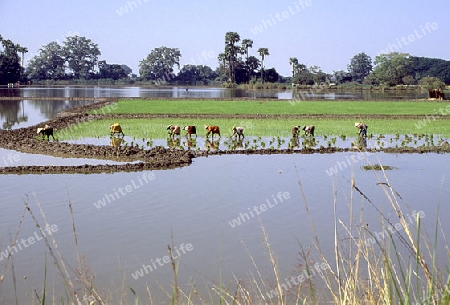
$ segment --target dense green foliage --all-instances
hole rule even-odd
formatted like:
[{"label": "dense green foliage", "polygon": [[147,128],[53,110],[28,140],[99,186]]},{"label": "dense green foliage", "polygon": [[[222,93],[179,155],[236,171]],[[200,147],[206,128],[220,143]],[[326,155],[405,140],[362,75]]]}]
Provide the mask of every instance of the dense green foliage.
[{"label": "dense green foliage", "polygon": [[409,74],[410,57],[409,54],[393,52],[388,54],[382,54],[376,57],[375,62],[376,67],[373,72],[374,75],[380,84],[388,85],[391,86],[405,83],[405,79]]},{"label": "dense green foliage", "polygon": [[99,49],[97,44],[94,43],[89,39],[75,35],[67,37],[63,44],[63,54],[65,59],[67,63],[67,67],[71,70],[73,74],[76,79],[82,78],[87,79],[93,74],[95,69],[97,65],[98,57],[101,53]]},{"label": "dense green foliage", "polygon": [[295,58],[290,58],[289,63],[292,69],[292,83],[296,85],[306,85],[323,84],[329,82],[330,76],[325,73],[321,70],[319,66],[312,66],[308,68],[305,64],[299,63],[298,59],[294,57]]},{"label": "dense green foliage", "polygon": [[152,50],[139,64],[139,72],[142,78],[146,80],[151,80],[160,83],[170,82],[171,80],[175,79],[176,75],[174,73],[174,66],[180,68],[180,62],[181,52],[176,48],[160,47]]},{"label": "dense green foliage", "polygon": [[4,39],[0,34],[0,42],[3,50],[0,49],[0,85],[2,85],[10,83],[14,83],[20,80],[23,72],[23,69],[20,63],[20,59],[18,53],[23,53],[27,52],[27,49],[15,44],[10,40]]},{"label": "dense green foliage", "polygon": [[446,84],[450,84],[450,62],[442,59],[431,58],[419,57],[411,56],[409,61],[411,70],[410,74],[414,76],[418,81],[424,77],[434,77],[438,78]]},{"label": "dense green foliage", "polygon": [[27,68],[27,72],[29,77],[34,80],[57,80],[65,78],[65,59],[63,53],[63,47],[56,42],[50,42],[49,44],[45,45],[39,50],[39,54],[33,57],[30,61]]},{"label": "dense green foliage", "polygon": [[[220,80],[229,84],[237,84],[248,83],[252,80],[260,79],[262,81],[277,82],[279,77],[278,73],[276,71],[274,67],[264,72],[264,58],[270,54],[268,48],[259,48],[257,52],[261,59],[261,60],[254,56],[249,56],[249,49],[253,47],[253,40],[249,39],[244,39],[241,41],[239,34],[235,32],[227,32],[225,36],[225,44],[224,51],[218,55],[219,67],[217,71]],[[242,45],[237,45],[240,41]]]},{"label": "dense green foliage", "polygon": [[400,53],[395,52],[387,54],[382,54],[376,57],[375,62],[376,67],[371,75],[371,81],[375,79],[375,83],[392,86],[395,85],[415,85],[420,83],[423,78],[428,77],[434,77],[439,79],[445,83],[450,85],[450,62],[445,60],[411,56],[406,53]]},{"label": "dense green foliage", "polygon": [[35,55],[29,62],[27,69],[28,77],[33,80],[50,80],[72,79],[89,79],[97,77],[95,72],[98,62],[98,57],[101,53],[98,45],[93,42],[89,39],[85,37],[75,35],[66,38],[62,45],[55,42],[51,42],[44,46],[39,50],[39,54]]},{"label": "dense green foliage", "polygon": [[217,75],[210,67],[202,65],[184,65],[180,71],[176,79],[177,79],[180,84],[191,85],[208,85],[209,81],[216,78]]},{"label": "dense green foliage", "polygon": [[351,75],[352,75],[352,79],[357,82],[361,83],[364,81],[365,77],[369,75],[371,73],[372,69],[372,61],[370,57],[366,54],[364,53],[359,53],[352,58],[350,63],[348,66],[348,70]]},{"label": "dense green foliage", "polygon": [[106,61],[101,61],[98,63],[99,71],[99,78],[108,79],[118,80],[119,79],[126,78],[131,71],[131,69],[125,65],[113,64],[107,64]]}]

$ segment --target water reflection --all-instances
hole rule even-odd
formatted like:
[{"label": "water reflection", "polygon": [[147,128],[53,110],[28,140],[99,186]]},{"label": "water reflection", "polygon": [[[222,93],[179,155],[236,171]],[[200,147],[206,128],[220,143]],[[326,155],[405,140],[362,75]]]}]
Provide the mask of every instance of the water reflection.
[{"label": "water reflection", "polygon": [[230,149],[234,150],[243,148],[243,144],[244,138],[239,138],[237,139],[231,139],[231,142],[229,148]]},{"label": "water reflection", "polygon": [[291,139],[290,142],[290,146],[295,149],[300,147],[300,143],[298,135],[294,135]]},{"label": "water reflection", "polygon": [[268,89],[264,90],[233,88],[193,88],[179,87],[154,88],[140,87],[108,87],[92,86],[86,87],[64,86],[62,87],[25,87],[10,89],[4,88],[0,88],[0,96],[5,97],[33,97],[90,98],[113,97],[131,97],[154,98],[254,98],[293,99],[297,100],[320,99],[328,100],[341,99],[370,100],[384,100],[411,99],[426,98],[428,93],[415,90],[365,90],[353,91],[338,89],[301,89],[293,91],[288,89],[284,90]]},{"label": "water reflection", "polygon": [[167,146],[171,148],[180,148],[180,144],[181,140],[180,138],[175,138],[169,137],[171,138],[167,138]]},{"label": "water reflection", "polygon": [[61,112],[74,107],[83,106],[93,103],[93,101],[75,100],[50,100],[52,101],[44,100],[29,100],[25,99],[23,100],[0,100],[0,122],[3,129],[13,129],[31,126],[56,117]]},{"label": "water reflection", "polygon": [[215,141],[213,140],[206,139],[204,147],[205,150],[218,150],[220,146],[220,140]]},{"label": "water reflection", "polygon": [[113,136],[111,136],[110,139],[110,146],[117,147],[119,147],[124,141],[124,139],[119,137]]},{"label": "water reflection", "polygon": [[360,150],[366,150],[367,148],[367,138],[365,137],[359,137],[358,136],[357,141],[355,146]]},{"label": "water reflection", "polygon": [[191,138],[186,136],[186,140],[187,141],[183,142],[183,146],[190,148],[194,148],[195,149],[197,144],[197,140],[196,138],[194,139]]},{"label": "water reflection", "polygon": [[24,101],[10,100],[0,100],[0,120],[2,123],[2,129],[8,129],[6,130],[12,129],[14,125],[23,123],[28,121],[28,117],[25,113]]}]

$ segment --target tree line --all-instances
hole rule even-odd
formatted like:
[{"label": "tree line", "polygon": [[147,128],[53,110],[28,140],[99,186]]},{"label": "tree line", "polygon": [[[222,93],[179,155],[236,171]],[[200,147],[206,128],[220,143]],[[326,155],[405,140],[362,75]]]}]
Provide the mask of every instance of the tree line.
[{"label": "tree line", "polygon": [[178,48],[160,47],[154,49],[139,62],[139,77],[125,64],[113,64],[97,60],[101,53],[97,44],[85,37],[76,35],[67,37],[62,43],[52,42],[42,46],[37,54],[30,59],[25,67],[24,56],[28,49],[0,36],[0,86],[9,83],[34,81],[87,80],[105,80],[129,82],[143,82],[157,84],[207,85],[212,83],[230,86],[252,83],[286,83],[295,85],[348,84],[348,83],[375,86],[381,85],[385,86],[433,84],[450,84],[450,62],[440,59],[416,57],[406,53],[393,52],[376,56],[374,60],[364,52],[357,54],[351,58],[346,70],[333,71],[333,73],[326,73],[318,66],[307,66],[294,57],[288,58],[291,69],[291,76],[281,76],[274,67],[266,69],[263,62],[270,54],[268,47],[257,48],[255,55],[249,54],[254,42],[250,39],[242,39],[237,32],[226,32],[224,42],[224,50],[217,56],[218,66],[215,70],[205,65],[180,65],[181,52]]}]

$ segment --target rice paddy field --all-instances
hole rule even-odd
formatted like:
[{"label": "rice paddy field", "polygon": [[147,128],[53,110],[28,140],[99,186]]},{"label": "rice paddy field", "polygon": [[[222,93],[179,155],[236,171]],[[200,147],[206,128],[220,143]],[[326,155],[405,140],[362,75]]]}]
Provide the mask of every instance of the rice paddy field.
[{"label": "rice paddy field", "polygon": [[[437,101],[321,101],[270,100],[180,100],[176,99],[168,100],[156,100],[125,99],[119,101],[113,109],[109,108],[107,112],[113,114],[137,114],[141,113],[164,114],[268,114],[327,115],[327,114],[336,115],[436,115],[448,116],[450,113],[450,106],[447,102]],[[101,112],[101,109],[96,112]]]},{"label": "rice paddy field", "polygon": [[[274,136],[287,137],[291,136],[291,127],[298,125],[315,125],[315,135],[322,136],[326,135],[331,136],[345,136],[349,137],[357,135],[357,130],[354,125],[356,119],[338,119],[324,118],[294,119],[290,118],[286,119],[279,118],[275,119],[217,118],[204,118],[200,119],[192,118],[141,118],[137,119],[121,118],[113,118],[114,122],[119,122],[123,129],[125,134],[137,138],[165,138],[167,135],[167,126],[171,124],[180,126],[193,125],[197,126],[197,131],[199,136],[205,136],[204,125],[216,125],[221,128],[222,136],[228,137],[232,135],[231,128],[234,126],[244,126],[246,136]],[[369,126],[368,130],[369,134],[383,135],[392,134],[406,134],[411,135],[432,134],[439,135],[445,138],[450,137],[450,120],[442,120],[430,123],[420,129],[415,126],[421,122],[417,119],[370,119],[368,118],[363,121]],[[89,122],[88,124],[82,124],[76,129],[76,133],[60,133],[61,140],[72,139],[87,137],[101,137],[109,134],[109,126],[113,121],[110,119],[102,119]]]},{"label": "rice paddy field", "polygon": [[61,140],[103,137],[108,135],[110,124],[114,122],[120,123],[126,135],[139,139],[163,139],[167,137],[167,126],[171,124],[180,126],[195,125],[199,136],[205,136],[204,125],[216,125],[220,127],[222,137],[229,137],[233,126],[244,126],[246,136],[261,137],[290,137],[292,126],[315,125],[315,135],[320,136],[355,137],[357,133],[354,123],[361,120],[369,126],[368,133],[376,137],[388,135],[403,135],[419,137],[423,135],[433,135],[442,139],[450,137],[450,107],[446,102],[420,101],[403,102],[391,101],[376,102],[360,101],[301,101],[291,105],[288,101],[222,100],[135,100],[125,99],[104,108],[90,111],[90,113],[104,113],[108,115],[72,127],[70,130],[59,132]]},{"label": "rice paddy field", "polygon": [[[73,125],[56,130],[56,140],[38,142],[41,146],[57,148],[68,143],[102,146],[132,146],[146,150],[161,146],[183,149],[210,150],[246,150],[242,154],[166,150],[198,155],[191,164],[180,168],[75,174],[26,174],[0,175],[0,196],[5,202],[0,218],[0,299],[0,303],[13,304],[352,304],[450,304],[449,251],[447,237],[450,225],[444,220],[449,211],[448,151],[450,134],[450,109],[445,101],[323,101],[225,100],[121,99],[100,109],[91,106],[88,116],[78,109],[77,117],[60,117]],[[198,137],[169,137],[167,129],[168,125],[197,125]],[[295,141],[290,130],[296,125],[316,125],[315,137],[300,135]],[[322,147],[359,149],[324,153],[299,153],[302,149]],[[219,125],[222,132],[222,138],[206,138],[203,125]],[[417,147],[428,153],[397,154],[398,150],[386,153],[386,147],[399,148]],[[245,127],[245,138],[240,142],[230,138],[232,125]],[[367,140],[360,139],[354,124],[360,120],[369,126]],[[118,122],[126,135],[110,137],[109,125]],[[36,242],[12,251],[13,241],[31,240]],[[13,151],[5,150],[3,162],[16,158]],[[284,154],[275,154],[266,148],[287,149]],[[251,149],[265,149],[262,154],[250,154]],[[117,147],[99,147],[115,152]],[[55,227],[53,236],[45,230]],[[29,156],[17,155],[22,160]]]}]

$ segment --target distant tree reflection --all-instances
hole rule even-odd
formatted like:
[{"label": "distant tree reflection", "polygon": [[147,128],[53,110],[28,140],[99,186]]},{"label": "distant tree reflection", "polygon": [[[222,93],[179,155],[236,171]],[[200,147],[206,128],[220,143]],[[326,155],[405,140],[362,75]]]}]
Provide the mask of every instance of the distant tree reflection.
[{"label": "distant tree reflection", "polygon": [[23,101],[9,100],[0,100],[0,120],[4,122],[2,124],[2,129],[12,129],[13,126],[20,123],[28,121],[28,116],[25,114]]}]

